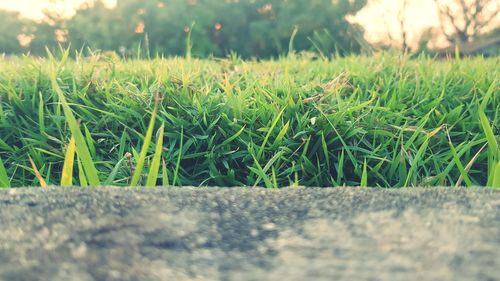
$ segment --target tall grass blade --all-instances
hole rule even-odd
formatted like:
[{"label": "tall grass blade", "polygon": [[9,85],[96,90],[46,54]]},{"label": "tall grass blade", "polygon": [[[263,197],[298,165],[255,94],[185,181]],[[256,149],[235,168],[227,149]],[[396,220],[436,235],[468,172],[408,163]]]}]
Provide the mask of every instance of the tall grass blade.
[{"label": "tall grass blade", "polygon": [[176,163],[176,165],[173,177],[173,185],[176,185],[178,182],[178,177],[182,155],[183,147],[183,139],[184,135],[183,132],[184,130],[182,126],[181,131],[181,135],[179,151],[178,157]]},{"label": "tall grass blade", "polygon": [[51,80],[52,88],[56,93],[62,106],[64,113],[65,117],[73,137],[75,138],[76,150],[81,160],[81,164],[84,170],[87,177],[89,183],[93,186],[99,186],[100,184],[98,173],[93,161],[84,137],[75,118],[71,109],[68,104],[64,95],[57,82],[56,71],[52,69],[52,73]]},{"label": "tall grass blade", "polygon": [[70,141],[67,148],[64,161],[61,177],[61,186],[65,187],[74,185],[73,184],[73,176],[74,158],[76,150],[76,145],[75,138],[71,137]]},{"label": "tall grass blade", "polygon": [[84,129],[86,141],[90,152],[91,156],[95,158],[96,154],[96,150],[95,148],[94,141],[90,132],[86,125],[84,123]]},{"label": "tall grass blade", "polygon": [[264,139],[258,152],[257,155],[256,159],[259,161],[264,151],[264,149],[273,130],[277,124],[283,113],[285,109],[284,107],[275,118],[272,122],[272,123],[269,129],[266,134]]},{"label": "tall grass blade", "polygon": [[500,160],[496,165],[493,171],[493,176],[492,174],[493,179],[492,182],[491,187],[496,188],[500,188]]},{"label": "tall grass blade", "polygon": [[164,159],[162,161],[162,185],[165,187],[171,185],[169,184],[168,171],[166,165],[166,163]]},{"label": "tall grass blade", "polygon": [[150,121],[144,140],[135,169],[131,182],[131,187],[133,187],[137,186],[141,177],[144,164],[146,157],[151,141],[152,136],[153,134],[154,126],[157,114],[157,103],[156,101],[151,117]]},{"label": "tall grass blade", "polygon": [[147,187],[152,187],[156,186],[156,183],[158,178],[161,159],[163,148],[164,125],[162,125],[159,130],[156,146],[155,151],[149,172],[146,184]]},{"label": "tall grass blade", "polygon": [[82,165],[80,158],[77,153],[77,165],[79,174],[79,178],[80,186],[82,187],[86,187],[88,186],[88,182],[86,177],[85,172]]},{"label": "tall grass blade", "polygon": [[493,186],[495,177],[496,170],[496,166],[500,159],[500,152],[497,141],[489,122],[487,117],[481,108],[479,108],[479,114],[480,122],[487,140],[488,146],[488,175],[487,186]]},{"label": "tall grass blade", "polygon": [[41,134],[45,133],[45,129],[44,116],[45,118],[44,109],[44,104],[43,97],[41,92],[39,92],[39,98],[38,117],[38,121],[40,130],[40,134]]},{"label": "tall grass blade", "polygon": [[472,183],[468,175],[468,174],[460,160],[460,159],[456,150],[451,140],[449,133],[447,131],[448,140],[450,148],[450,150],[453,156],[454,161],[458,168],[460,172],[461,176],[457,182],[457,184],[459,183],[460,179],[463,179],[468,187],[472,187]]},{"label": "tall grass blade", "polygon": [[450,150],[453,156],[453,158],[460,172],[461,176],[461,177],[465,182],[467,187],[471,187],[472,185],[472,183],[465,169],[458,156],[458,154],[455,148],[451,142],[450,143]]},{"label": "tall grass blade", "polygon": [[480,121],[488,143],[489,148],[493,156],[496,157],[500,154],[500,152],[497,141],[489,122],[488,119],[485,114],[482,110],[479,110]]}]

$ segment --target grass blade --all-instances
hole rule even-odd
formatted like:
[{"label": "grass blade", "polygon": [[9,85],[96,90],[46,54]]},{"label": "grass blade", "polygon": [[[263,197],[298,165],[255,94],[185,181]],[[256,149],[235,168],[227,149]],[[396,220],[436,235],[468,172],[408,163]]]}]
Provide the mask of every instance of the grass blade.
[{"label": "grass blade", "polygon": [[44,117],[45,116],[44,111],[44,104],[43,97],[41,92],[39,92],[39,99],[38,116],[38,121],[40,130],[40,134],[42,134],[45,132],[45,128]]},{"label": "grass blade", "polygon": [[113,168],[111,172],[108,177],[104,183],[104,185],[112,185],[121,166],[123,162],[126,158],[124,157],[120,159]]},{"label": "grass blade", "polygon": [[496,165],[493,171],[493,173],[492,178],[493,178],[492,182],[491,187],[496,188],[500,188],[500,160]]},{"label": "grass blade", "polygon": [[272,183],[274,188],[277,189],[279,187],[278,184],[277,180],[276,173],[274,166],[273,165],[271,172],[272,170]]},{"label": "grass blade", "polygon": [[487,117],[486,117],[485,113],[481,110],[479,110],[480,121],[488,143],[489,148],[494,157],[498,157],[500,153],[499,147],[494,134]]},{"label": "grass blade", "polygon": [[87,187],[88,185],[87,179],[85,175],[85,171],[84,171],[80,158],[77,153],[77,163],[79,174],[79,179],[81,188],[82,187]]},{"label": "grass blade", "polygon": [[480,122],[487,140],[488,146],[488,175],[487,186],[493,186],[495,178],[496,168],[497,163],[500,157],[500,152],[496,138],[494,134],[487,117],[481,108],[479,108],[479,114]]},{"label": "grass blade", "polygon": [[[261,168],[260,164],[258,164],[257,168],[261,170],[263,174],[266,174],[269,169],[275,166],[273,166],[276,161],[283,155],[283,151],[280,151],[274,155],[267,163],[264,167],[265,168]],[[259,173],[258,176],[258,177],[253,186],[254,187],[255,187],[259,184],[262,177]]]},{"label": "grass blade", "polygon": [[71,137],[70,141],[67,148],[64,161],[61,178],[61,186],[65,187],[70,186],[74,183],[72,181],[73,179],[73,175],[74,157],[76,149],[76,145],[74,137]]},{"label": "grass blade", "polygon": [[86,140],[91,156],[95,158],[96,154],[96,150],[95,148],[94,141],[90,132],[86,125],[84,125],[85,136]]},{"label": "grass blade", "polygon": [[272,123],[271,126],[268,131],[257,154],[257,158],[256,156],[257,161],[260,160],[261,157],[264,151],[265,146],[273,130],[277,124],[285,109],[284,107],[275,118]]},{"label": "grass blade", "polygon": [[265,173],[255,157],[252,158],[254,158],[254,162],[257,168],[252,167],[248,167],[250,170],[259,176],[260,179],[261,177],[264,181],[266,188],[273,188],[273,185],[271,181],[267,175]]},{"label": "grass blade", "polygon": [[181,128],[181,136],[179,152],[178,156],[174,173],[173,178],[173,185],[175,185],[178,181],[178,175],[180,167],[180,163],[182,155],[183,147],[183,128]]},{"label": "grass blade", "polygon": [[243,126],[239,131],[232,136],[228,138],[223,142],[219,145],[218,146],[218,147],[222,147],[228,144],[238,137],[243,132],[245,128],[245,126]]},{"label": "grass blade", "polygon": [[7,174],[6,169],[0,157],[0,188],[9,188],[10,186],[10,182]]},{"label": "grass blade", "polygon": [[169,186],[168,170],[167,169],[166,164],[164,159],[162,162],[162,184],[164,187]]},{"label": "grass blade", "polygon": [[82,167],[83,167],[89,183],[93,186],[99,186],[100,184],[98,173],[93,161],[84,137],[74,116],[72,111],[67,102],[62,91],[59,86],[57,82],[56,75],[56,71],[52,69],[52,75],[51,80],[52,88],[58,96],[64,112],[65,117],[73,137],[75,138],[76,150],[80,158]]},{"label": "grass blade", "polygon": [[131,187],[134,187],[138,185],[142,172],[144,165],[145,159],[150,145],[153,132],[154,128],[155,121],[157,113],[157,103],[156,101],[154,109],[152,113],[150,121],[144,140],[135,169],[131,182]]},{"label": "grass blade", "polygon": [[28,156],[28,158],[30,162],[34,172],[39,182],[41,187],[43,188],[47,187],[46,181],[44,179],[37,168],[34,162],[30,156]]},{"label": "grass blade", "polygon": [[368,185],[368,180],[367,167],[367,163],[365,158],[364,162],[362,175],[360,185],[360,187],[367,187]]},{"label": "grass blade", "polygon": [[280,143],[282,139],[283,139],[285,135],[288,131],[290,123],[290,121],[288,121],[283,127],[278,134],[273,144],[273,146],[275,146]]},{"label": "grass blade", "polygon": [[[448,130],[447,132],[448,140],[450,148],[451,153],[452,153],[454,161],[457,166],[459,170],[461,175],[460,179],[463,179],[468,187],[472,187],[472,183],[466,171],[461,162],[457,152],[452,142]],[[458,180],[457,183],[459,182]]]},{"label": "grass blade", "polygon": [[151,187],[152,187],[156,186],[156,182],[157,182],[160,165],[163,148],[163,147],[164,124],[160,127],[156,146],[155,151],[151,165],[148,175],[146,186]]}]

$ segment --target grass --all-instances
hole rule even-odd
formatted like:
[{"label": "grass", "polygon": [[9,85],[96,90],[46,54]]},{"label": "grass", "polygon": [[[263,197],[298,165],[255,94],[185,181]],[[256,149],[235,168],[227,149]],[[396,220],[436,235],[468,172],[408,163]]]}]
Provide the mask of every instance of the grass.
[{"label": "grass", "polygon": [[500,151],[498,145],[500,130],[499,58],[483,58],[438,60],[379,54],[369,57],[357,56],[328,60],[314,60],[295,54],[273,61],[243,61],[238,58],[202,60],[181,58],[121,61],[105,55],[69,59],[68,53],[64,52],[56,57],[41,59],[24,57],[0,60],[0,186],[80,185],[153,186],[157,185],[232,186],[264,186],[270,188],[286,186],[370,186],[393,187],[428,186],[500,186]]}]

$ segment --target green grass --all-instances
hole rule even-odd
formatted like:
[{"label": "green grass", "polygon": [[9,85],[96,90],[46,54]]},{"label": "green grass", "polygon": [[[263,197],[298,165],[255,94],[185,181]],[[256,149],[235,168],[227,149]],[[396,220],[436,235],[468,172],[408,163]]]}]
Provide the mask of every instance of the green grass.
[{"label": "green grass", "polygon": [[182,58],[120,61],[106,56],[68,58],[65,52],[60,58],[38,59],[23,57],[0,60],[0,187],[39,186],[42,179],[49,185],[82,185],[153,186],[158,184],[206,186],[264,186],[270,188],[286,186],[371,186],[392,187],[415,186],[500,186],[500,153],[498,144],[500,132],[500,58],[434,60],[424,57],[412,59],[388,54],[317,60],[294,54],[275,61],[242,61],[237,58],[204,60]]}]

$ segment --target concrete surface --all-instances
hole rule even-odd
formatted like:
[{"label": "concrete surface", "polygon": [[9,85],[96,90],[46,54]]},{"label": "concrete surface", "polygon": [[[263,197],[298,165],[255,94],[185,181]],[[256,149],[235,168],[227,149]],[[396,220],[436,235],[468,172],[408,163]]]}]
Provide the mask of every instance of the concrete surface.
[{"label": "concrete surface", "polygon": [[47,280],[60,281],[82,280],[347,280],[500,280],[500,191],[481,189],[419,189],[389,190],[348,188],[326,189],[287,189],[278,191],[259,189],[193,189],[121,189],[117,188],[77,189],[22,189],[0,190],[0,280]]}]

